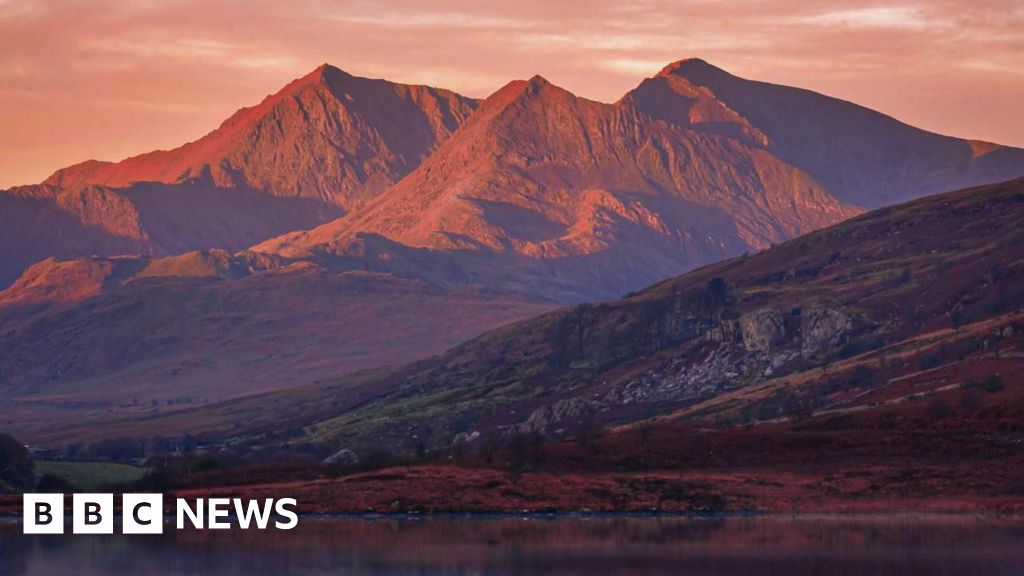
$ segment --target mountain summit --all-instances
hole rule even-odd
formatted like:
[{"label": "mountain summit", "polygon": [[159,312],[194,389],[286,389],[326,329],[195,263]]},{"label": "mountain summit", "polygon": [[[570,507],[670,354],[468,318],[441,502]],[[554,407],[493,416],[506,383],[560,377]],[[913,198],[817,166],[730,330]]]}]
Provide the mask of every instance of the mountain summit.
[{"label": "mountain summit", "polygon": [[1018,149],[939,135],[910,126],[891,117],[855,104],[802,89],[743,79],[697,58],[673,62],[628,95],[625,99],[652,115],[671,114],[689,105],[698,93],[704,106],[710,98],[716,106],[730,110],[736,117],[719,120],[756,129],[766,148],[783,160],[806,171],[838,199],[865,208],[873,208],[958,188],[1006,180],[1021,175],[1024,152]]},{"label": "mountain summit", "polygon": [[422,86],[412,86],[354,76],[326,63],[255,106],[239,110],[214,131],[200,139],[169,151],[155,151],[115,163],[91,161],[57,171],[44,183],[72,189],[89,183],[121,188],[143,180],[168,183],[201,182],[221,187],[248,187],[279,196],[304,197],[335,204],[349,210],[403,177],[456,129],[474,109],[477,102],[446,90]]}]

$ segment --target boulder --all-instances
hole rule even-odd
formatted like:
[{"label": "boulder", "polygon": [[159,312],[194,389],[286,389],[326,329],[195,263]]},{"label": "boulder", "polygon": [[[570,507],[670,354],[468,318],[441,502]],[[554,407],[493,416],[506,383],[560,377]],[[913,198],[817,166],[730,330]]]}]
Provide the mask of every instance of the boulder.
[{"label": "boulder", "polygon": [[322,461],[323,464],[332,465],[353,465],[359,463],[359,457],[354,451],[347,449],[342,449],[329,456]]}]

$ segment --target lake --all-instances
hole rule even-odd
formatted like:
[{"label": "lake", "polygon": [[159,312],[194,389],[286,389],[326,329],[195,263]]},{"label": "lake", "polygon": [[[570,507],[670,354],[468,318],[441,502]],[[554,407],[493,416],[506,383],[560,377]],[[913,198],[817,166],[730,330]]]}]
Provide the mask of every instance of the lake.
[{"label": "lake", "polygon": [[314,518],[304,517],[293,531],[176,531],[171,524],[161,536],[24,536],[18,519],[0,520],[0,574],[79,576],[110,574],[196,575],[327,574],[651,574],[736,576],[779,575],[959,575],[982,576],[1024,574],[1024,518],[944,515],[841,516],[793,516],[707,517],[639,517],[617,516],[571,517]]}]

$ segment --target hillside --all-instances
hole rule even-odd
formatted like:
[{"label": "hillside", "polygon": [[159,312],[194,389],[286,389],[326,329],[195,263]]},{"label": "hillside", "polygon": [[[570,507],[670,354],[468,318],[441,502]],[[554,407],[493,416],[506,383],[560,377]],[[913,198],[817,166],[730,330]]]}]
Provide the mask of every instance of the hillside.
[{"label": "hillside", "polygon": [[0,242],[5,248],[0,257],[0,288],[7,287],[32,264],[51,257],[64,259],[103,255],[140,255],[158,258],[200,248],[215,247],[232,251],[241,250],[271,235],[302,228],[330,219],[341,214],[339,207],[307,199],[285,199],[247,188],[214,189],[201,185],[172,185],[156,183],[139,183],[123,190],[91,185],[76,189],[62,189],[47,185],[17,187],[0,193]]},{"label": "hillside", "polygon": [[[982,383],[999,377],[998,395],[974,397],[974,412],[993,403],[1002,408],[984,424],[992,431],[1003,421],[1019,432],[1020,382],[1024,320],[1019,306],[1024,289],[1024,179],[932,197],[868,214],[753,255],[721,262],[660,283],[625,300],[567,308],[490,332],[437,357],[400,368],[367,373],[305,389],[227,403],[166,418],[109,424],[102,434],[194,432],[214,441],[228,431],[264,447],[281,443],[325,454],[343,447],[385,446],[392,450],[411,450],[423,442],[444,450],[460,432],[477,443],[491,431],[507,434],[535,432],[553,439],[576,436],[587,420],[617,426],[657,417],[660,424],[680,421],[725,428],[759,422],[830,418],[864,411],[873,422],[881,411],[895,411],[890,420],[925,409],[931,402],[913,403],[914,398],[941,398],[947,413]],[[85,434],[85,430],[51,430],[50,441]]]},{"label": "hillside", "polygon": [[889,382],[873,380],[852,358],[870,354],[865,365],[875,371],[880,363],[899,362],[905,374],[914,373],[931,353],[944,362],[947,355],[980,353],[1020,329],[1019,309],[1024,293],[1024,180],[940,196],[877,211],[752,256],[725,261],[664,282],[626,300],[573,308],[492,332],[434,360],[410,366],[386,381],[387,395],[377,402],[311,426],[311,441],[349,443],[386,434],[395,445],[409,444],[409,429],[458,432],[510,426],[550,434],[570,434],[587,415],[609,422],[623,422],[679,410],[688,417],[746,419],[785,415],[787,409],[811,411],[872,401]]},{"label": "hillside", "polygon": [[50,427],[54,424],[124,416],[155,415],[237,397],[307,385],[329,376],[408,361],[439,353],[489,328],[550,310],[552,303],[471,287],[445,290],[417,281],[364,272],[332,273],[311,265],[284,265],[264,257],[213,250],[157,259],[130,257],[58,261],[50,258],[33,266],[0,297],[0,428],[19,431]]}]

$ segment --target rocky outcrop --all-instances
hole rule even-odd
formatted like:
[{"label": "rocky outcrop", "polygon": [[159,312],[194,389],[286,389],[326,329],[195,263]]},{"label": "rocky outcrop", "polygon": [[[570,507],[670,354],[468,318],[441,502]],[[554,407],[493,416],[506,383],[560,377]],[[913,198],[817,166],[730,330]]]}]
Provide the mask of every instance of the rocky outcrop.
[{"label": "rocky outcrop", "polygon": [[804,357],[808,357],[821,350],[834,347],[840,345],[846,338],[853,326],[852,320],[848,314],[836,308],[824,307],[816,307],[802,312],[800,328],[801,332],[801,352]]},{"label": "rocky outcrop", "polygon": [[784,341],[786,337],[786,328],[784,314],[775,308],[765,308],[742,315],[739,320],[744,348],[748,351],[769,351],[774,346]]},{"label": "rocky outcrop", "polygon": [[608,390],[601,398],[602,403],[609,406],[664,402],[687,402],[716,395],[725,391],[785,373],[794,363],[819,351],[837,347],[844,343],[853,327],[851,315],[838,308],[816,306],[802,312],[797,308],[788,313],[772,306],[744,313],[737,320],[723,319],[706,329],[703,339],[693,340],[690,347],[665,364],[646,372]]},{"label": "rocky outcrop", "polygon": [[708,341],[722,343],[730,343],[739,339],[740,335],[740,327],[737,321],[728,319],[724,319],[709,328],[705,334],[705,337]]},{"label": "rocky outcrop", "polygon": [[329,456],[322,461],[323,464],[332,465],[353,465],[359,463],[359,457],[355,452],[346,448],[340,450]]},{"label": "rocky outcrop", "polygon": [[580,398],[570,398],[557,401],[552,404],[535,409],[525,421],[517,426],[516,430],[520,432],[534,432],[543,434],[553,431],[559,425],[566,425],[582,419],[586,414],[594,412],[601,407],[598,403]]}]

